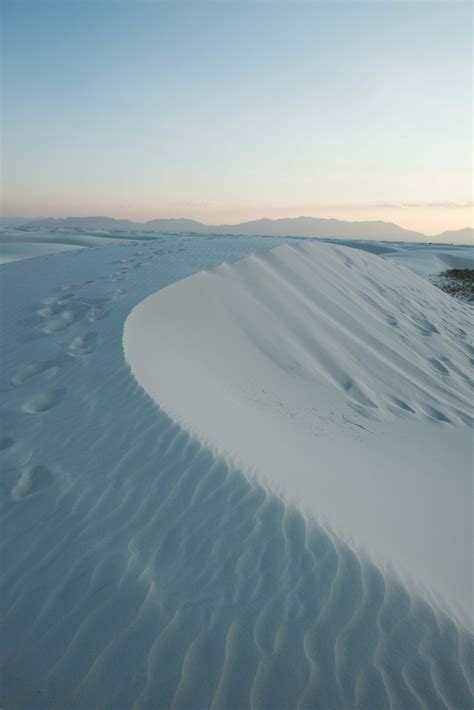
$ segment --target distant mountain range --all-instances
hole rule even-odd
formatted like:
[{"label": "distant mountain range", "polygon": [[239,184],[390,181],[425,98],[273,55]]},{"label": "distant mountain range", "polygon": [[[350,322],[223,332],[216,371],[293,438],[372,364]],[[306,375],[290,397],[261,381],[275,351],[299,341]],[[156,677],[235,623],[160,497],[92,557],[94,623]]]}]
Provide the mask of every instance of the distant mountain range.
[{"label": "distant mountain range", "polygon": [[473,244],[474,242],[474,228],[463,228],[465,229],[453,230],[443,232],[436,237],[436,241],[443,241],[447,243],[452,242],[463,242]]},{"label": "distant mountain range", "polygon": [[419,232],[405,229],[391,222],[379,221],[369,221],[353,222],[334,219],[326,219],[310,217],[286,218],[273,220],[264,218],[237,224],[209,225],[190,219],[183,218],[167,219],[154,219],[143,223],[102,216],[85,217],[47,218],[29,220],[18,217],[10,218],[0,218],[0,224],[4,226],[20,226],[30,229],[67,229],[125,231],[140,231],[203,234],[240,234],[245,235],[318,237],[404,241],[469,242],[473,240],[474,230],[469,228],[441,233],[435,236],[427,236]]}]

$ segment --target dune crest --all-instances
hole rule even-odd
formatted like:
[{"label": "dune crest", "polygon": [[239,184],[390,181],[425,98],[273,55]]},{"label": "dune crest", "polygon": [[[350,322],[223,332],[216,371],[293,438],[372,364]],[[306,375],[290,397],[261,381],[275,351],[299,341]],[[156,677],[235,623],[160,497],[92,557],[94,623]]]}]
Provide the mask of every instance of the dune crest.
[{"label": "dune crest", "polygon": [[299,243],[285,246],[187,278],[146,299],[131,312],[124,330],[124,351],[136,378],[162,408],[203,443],[247,471],[253,471],[272,490],[299,503],[302,508],[369,550],[377,559],[388,560],[464,614],[469,614],[472,594],[470,574],[470,511],[472,431],[469,328],[470,308],[453,300],[402,266],[375,255],[336,245]]}]

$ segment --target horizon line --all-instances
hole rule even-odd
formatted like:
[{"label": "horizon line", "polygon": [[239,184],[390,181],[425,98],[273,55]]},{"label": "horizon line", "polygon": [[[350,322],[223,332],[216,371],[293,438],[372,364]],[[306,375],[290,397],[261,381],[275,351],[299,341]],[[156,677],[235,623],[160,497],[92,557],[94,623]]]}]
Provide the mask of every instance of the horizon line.
[{"label": "horizon line", "polygon": [[396,222],[378,219],[349,220],[336,217],[322,217],[311,215],[300,215],[295,217],[291,216],[275,218],[267,217],[263,216],[256,218],[244,220],[237,222],[205,222],[189,217],[182,216],[166,217],[157,216],[150,219],[134,219],[127,217],[117,217],[105,214],[95,214],[82,215],[72,214],[65,216],[41,215],[33,217],[26,217],[23,215],[0,215],[0,220],[24,220],[25,223],[43,220],[94,219],[110,219],[116,221],[123,221],[132,223],[145,225],[154,221],[190,221],[203,226],[215,227],[224,226],[239,226],[254,222],[267,221],[275,223],[286,220],[295,221],[302,219],[319,220],[327,222],[343,222],[349,224],[380,223],[382,224],[393,225],[405,231],[414,232],[423,236],[437,236],[449,232],[460,232],[474,229],[471,225],[455,229],[447,229],[432,235],[427,234],[416,229],[403,227]]}]

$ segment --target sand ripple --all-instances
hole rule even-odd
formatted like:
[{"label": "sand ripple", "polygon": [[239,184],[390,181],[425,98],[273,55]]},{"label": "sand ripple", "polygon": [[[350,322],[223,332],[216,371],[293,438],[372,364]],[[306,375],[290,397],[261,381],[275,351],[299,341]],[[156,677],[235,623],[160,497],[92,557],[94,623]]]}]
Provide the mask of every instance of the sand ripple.
[{"label": "sand ripple", "polygon": [[[387,708],[470,708],[473,679],[473,636],[463,626],[420,595],[408,590],[394,574],[382,569],[257,482],[209,451],[160,410],[134,381],[121,354],[120,327],[133,302],[94,276],[114,254],[112,248],[98,259],[97,254],[61,257],[60,279],[70,278],[75,298],[110,298],[102,319],[92,311],[63,331],[44,327],[44,315],[37,320],[38,340],[30,341],[31,325],[18,328],[6,361],[2,411],[7,424],[1,447],[2,465],[1,613],[2,705],[6,710],[126,710],[175,708],[244,710]],[[122,282],[128,291],[147,280],[149,291],[156,287],[158,269]],[[36,318],[36,304],[28,302],[9,311],[10,320]],[[44,391],[46,406],[22,406]],[[172,249],[169,263],[162,254],[164,273],[175,262]],[[52,277],[39,271],[38,282],[50,283]],[[26,261],[13,274],[26,276]],[[136,287],[135,301],[147,294]]]}]

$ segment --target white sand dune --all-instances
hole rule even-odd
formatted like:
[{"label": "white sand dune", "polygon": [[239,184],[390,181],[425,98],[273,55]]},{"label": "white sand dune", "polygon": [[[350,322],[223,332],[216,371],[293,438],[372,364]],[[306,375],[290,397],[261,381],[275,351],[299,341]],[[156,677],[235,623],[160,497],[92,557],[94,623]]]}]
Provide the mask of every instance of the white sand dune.
[{"label": "white sand dune", "polygon": [[334,245],[298,243],[203,273],[165,289],[138,306],[127,320],[124,337],[125,353],[139,382],[169,414],[203,442],[249,471],[254,471],[272,486],[382,558],[390,560],[469,613],[472,601],[471,559],[472,413],[471,347],[467,341],[471,324],[469,307],[457,302],[402,267],[365,252]]},{"label": "white sand dune", "polygon": [[[268,250],[276,242],[257,238],[178,238],[170,236],[75,251],[0,266],[2,289],[2,341],[0,466],[1,549],[0,580],[0,653],[2,668],[0,706],[8,710],[152,710],[170,708],[200,710],[367,709],[470,708],[472,703],[474,637],[468,626],[446,609],[319,524],[314,518],[207,446],[157,406],[133,378],[122,352],[122,327],[132,308],[152,293],[197,272]],[[455,420],[455,388],[447,387],[445,396],[452,423],[434,424],[438,432],[465,428]],[[382,424],[397,422],[396,416],[380,407]],[[172,363],[166,377],[175,382],[179,363]],[[433,426],[417,409],[416,422]]]},{"label": "white sand dune", "polygon": [[405,266],[416,273],[425,278],[431,279],[443,271],[450,269],[474,269],[474,261],[473,246],[461,245],[438,245],[430,244],[419,245],[411,244],[406,247],[400,246],[397,250],[387,254],[387,258],[392,259]]},{"label": "white sand dune", "polygon": [[[145,242],[160,238],[159,233],[118,230],[89,230],[85,228],[29,228],[21,227],[0,227],[0,264],[84,247],[95,248],[139,240]],[[392,242],[372,240],[345,239],[324,239],[300,238],[304,241],[312,242],[324,241],[348,246],[377,254],[383,254],[388,258],[402,263],[415,272],[425,277],[431,277],[448,268],[474,268],[474,258],[472,246],[460,244],[449,245],[420,243]],[[285,240],[272,237],[265,247],[269,248]],[[210,235],[204,238],[223,240],[222,236]],[[174,234],[177,242],[184,238]],[[299,242],[298,237],[289,240]]]},{"label": "white sand dune", "polygon": [[52,254],[65,251],[87,247],[94,248],[123,243],[125,241],[135,242],[143,237],[143,235],[118,232],[105,232],[98,231],[90,233],[79,230],[8,228],[0,228],[0,264]]},{"label": "white sand dune", "polygon": [[78,248],[77,246],[68,244],[19,242],[13,243],[0,243],[0,264],[51,254]]}]

